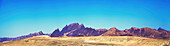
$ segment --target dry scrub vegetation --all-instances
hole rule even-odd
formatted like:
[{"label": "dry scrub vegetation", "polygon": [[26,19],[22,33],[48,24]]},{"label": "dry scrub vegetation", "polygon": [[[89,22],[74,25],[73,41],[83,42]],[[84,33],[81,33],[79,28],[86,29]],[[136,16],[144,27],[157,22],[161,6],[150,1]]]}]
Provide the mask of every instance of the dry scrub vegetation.
[{"label": "dry scrub vegetation", "polygon": [[127,36],[99,36],[83,37],[51,37],[44,35],[40,36],[36,36],[29,38],[20,40],[12,41],[6,41],[2,43],[0,43],[0,46],[168,46],[170,43],[169,44],[170,40],[168,39],[159,39],[147,38],[143,37]]}]

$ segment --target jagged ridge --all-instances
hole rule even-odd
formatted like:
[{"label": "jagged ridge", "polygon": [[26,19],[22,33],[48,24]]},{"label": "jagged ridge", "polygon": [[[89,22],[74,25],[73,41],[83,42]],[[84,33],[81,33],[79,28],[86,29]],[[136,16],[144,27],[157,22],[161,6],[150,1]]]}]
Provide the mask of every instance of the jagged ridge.
[{"label": "jagged ridge", "polygon": [[58,34],[56,35],[51,35],[51,37],[55,37],[68,36],[73,36],[71,37],[80,36],[139,36],[143,37],[156,38],[170,39],[170,31],[165,30],[160,27],[158,30],[149,28],[150,27],[139,28],[131,27],[133,28],[122,30],[120,30],[115,27],[110,28],[109,30],[105,29],[95,29],[86,27],[85,28],[83,24],[79,25],[78,23],[74,23],[67,26],[67,24],[61,31],[60,33],[59,30],[53,32],[52,34]]},{"label": "jagged ridge", "polygon": [[115,27],[110,28],[109,30],[105,29],[96,29],[85,27],[83,24],[79,25],[78,23],[75,23],[71,24],[67,26],[67,24],[60,32],[59,29],[57,29],[51,34],[45,34],[41,31],[37,33],[33,33],[31,34],[18,37],[14,38],[0,38],[0,42],[7,41],[13,41],[27,38],[40,35],[48,35],[52,37],[59,37],[68,36],[73,37],[88,36],[137,36],[144,37],[155,38],[170,39],[170,31],[168,31],[160,27],[159,26],[158,30],[149,28],[147,27],[141,28],[137,28],[133,27],[129,29],[121,30],[120,30]]}]

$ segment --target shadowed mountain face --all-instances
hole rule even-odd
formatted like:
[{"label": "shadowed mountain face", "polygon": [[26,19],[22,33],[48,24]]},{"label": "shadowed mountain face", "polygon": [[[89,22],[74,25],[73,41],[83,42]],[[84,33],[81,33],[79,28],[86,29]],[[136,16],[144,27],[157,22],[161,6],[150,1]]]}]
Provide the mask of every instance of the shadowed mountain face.
[{"label": "shadowed mountain face", "polygon": [[23,39],[35,36],[42,35],[47,35],[49,34],[44,34],[41,30],[40,32],[34,33],[32,33],[28,35],[21,36],[14,38],[0,38],[0,42],[7,41],[13,41]]},{"label": "shadowed mountain face", "polygon": [[83,24],[79,25],[78,23],[72,23],[74,24],[70,24],[69,26],[66,25],[61,31],[60,33],[59,30],[53,32],[52,34],[56,34],[51,36],[53,37],[66,36],[73,36],[71,37],[80,36],[139,36],[143,37],[156,38],[170,39],[170,31],[167,31],[161,28],[157,29],[159,30],[149,28],[147,27],[141,28],[137,28],[133,27],[129,29],[126,29],[122,31],[118,29],[115,27],[110,28],[109,30],[105,29],[96,29],[84,27],[84,25]]},{"label": "shadowed mountain face", "polygon": [[57,37],[61,36],[61,34],[59,30],[60,29],[57,29],[49,36],[53,37]]}]

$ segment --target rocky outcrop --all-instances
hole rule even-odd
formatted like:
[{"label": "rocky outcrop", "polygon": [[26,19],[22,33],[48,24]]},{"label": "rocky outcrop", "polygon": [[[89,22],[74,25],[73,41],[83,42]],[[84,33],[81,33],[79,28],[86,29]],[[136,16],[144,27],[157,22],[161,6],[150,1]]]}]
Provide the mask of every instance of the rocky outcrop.
[{"label": "rocky outcrop", "polygon": [[70,24],[69,26],[66,25],[61,32],[62,35],[65,36],[81,36],[79,35],[84,36],[98,36],[106,32],[108,30],[103,29],[99,30],[96,30],[92,28],[88,28],[84,27],[84,25],[83,24],[79,25],[78,23],[72,23],[74,24]]},{"label": "rocky outcrop", "polygon": [[74,24],[70,24],[68,27],[67,25],[61,30],[61,34],[64,35],[64,33],[68,33],[69,32],[77,29],[81,29],[85,28],[83,24],[81,25],[80,25],[77,23],[73,23]]},{"label": "rocky outcrop", "polygon": [[60,37],[61,35],[60,31],[58,30],[60,29],[56,29],[50,36],[53,37]]}]

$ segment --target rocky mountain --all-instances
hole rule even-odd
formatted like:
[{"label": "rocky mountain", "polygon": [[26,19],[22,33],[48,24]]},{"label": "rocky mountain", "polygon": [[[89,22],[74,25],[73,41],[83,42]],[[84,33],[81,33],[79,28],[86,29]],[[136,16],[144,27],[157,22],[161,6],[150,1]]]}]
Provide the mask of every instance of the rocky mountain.
[{"label": "rocky mountain", "polygon": [[153,38],[157,38],[170,39],[170,32],[165,30],[163,31],[159,31],[159,28],[158,30],[149,28],[147,27],[141,28],[137,28],[133,27],[124,32],[134,34],[138,36],[146,37]]},{"label": "rocky mountain", "polygon": [[10,38],[6,37],[4,38],[0,38],[0,42],[7,41],[13,41],[23,39],[35,36],[43,35],[47,35],[49,34],[44,34],[41,30],[40,32],[34,33],[32,33],[28,35],[21,36],[14,38]]},{"label": "rocky mountain", "polygon": [[75,37],[90,36],[138,36],[143,37],[154,38],[169,39],[170,39],[170,31],[168,31],[160,27],[157,29],[152,29],[148,27],[141,28],[131,27],[130,29],[120,30],[115,27],[110,28],[109,30],[105,29],[94,29],[90,27],[89,29],[89,27],[85,27],[83,24],[79,25],[78,23],[72,23],[74,24],[66,25],[61,31],[58,29],[56,29],[53,33],[49,34],[45,34],[41,31],[37,33],[31,33],[31,34],[18,37],[14,38],[0,38],[0,42],[7,41],[13,41],[27,38],[40,35],[49,35],[51,37],[64,37],[62,36]]},{"label": "rocky mountain", "polygon": [[77,23],[72,23],[74,24],[70,24],[68,27],[67,25],[62,29],[61,33],[63,36],[67,36],[66,35],[70,33],[68,32],[72,32],[76,30],[83,30],[85,28],[83,24],[81,25],[80,25]]},{"label": "rocky mountain", "polygon": [[119,30],[115,27],[110,28],[107,32],[106,32],[101,35],[104,36],[119,36],[123,34],[125,34],[125,32]]},{"label": "rocky mountain", "polygon": [[59,30],[60,29],[57,29],[49,36],[53,37],[57,37],[61,36],[61,34]]},{"label": "rocky mountain", "polygon": [[51,34],[60,34],[58,35],[50,35],[53,36],[59,37],[59,35],[62,36],[98,36],[106,32],[108,30],[104,29],[98,29],[96,30],[92,28],[88,28],[84,27],[84,25],[83,24],[79,25],[78,23],[75,23],[71,24],[67,26],[67,25],[63,28],[61,32],[57,31],[55,31]]},{"label": "rocky mountain", "polygon": [[68,36],[74,37],[79,36],[77,37],[82,36],[138,36],[142,37],[157,38],[170,39],[170,31],[165,30],[160,27],[160,28],[157,29],[159,30],[148,28],[150,27],[139,28],[133,27],[129,29],[121,30],[120,30],[115,27],[110,28],[109,30],[105,29],[96,29],[85,27],[83,24],[79,25],[78,23],[74,23],[67,26],[67,24],[61,31],[60,33],[59,29],[55,30],[52,34],[51,37],[55,37]]},{"label": "rocky mountain", "polygon": [[124,31],[121,31],[117,29],[114,27],[110,29],[109,28],[108,32],[107,32],[101,35],[104,36],[135,36],[146,37],[153,38],[157,38],[170,39],[170,31],[163,30],[161,31],[159,30],[160,28],[158,30],[149,28],[147,27],[141,28],[137,28],[133,27],[129,29],[125,29]]}]

